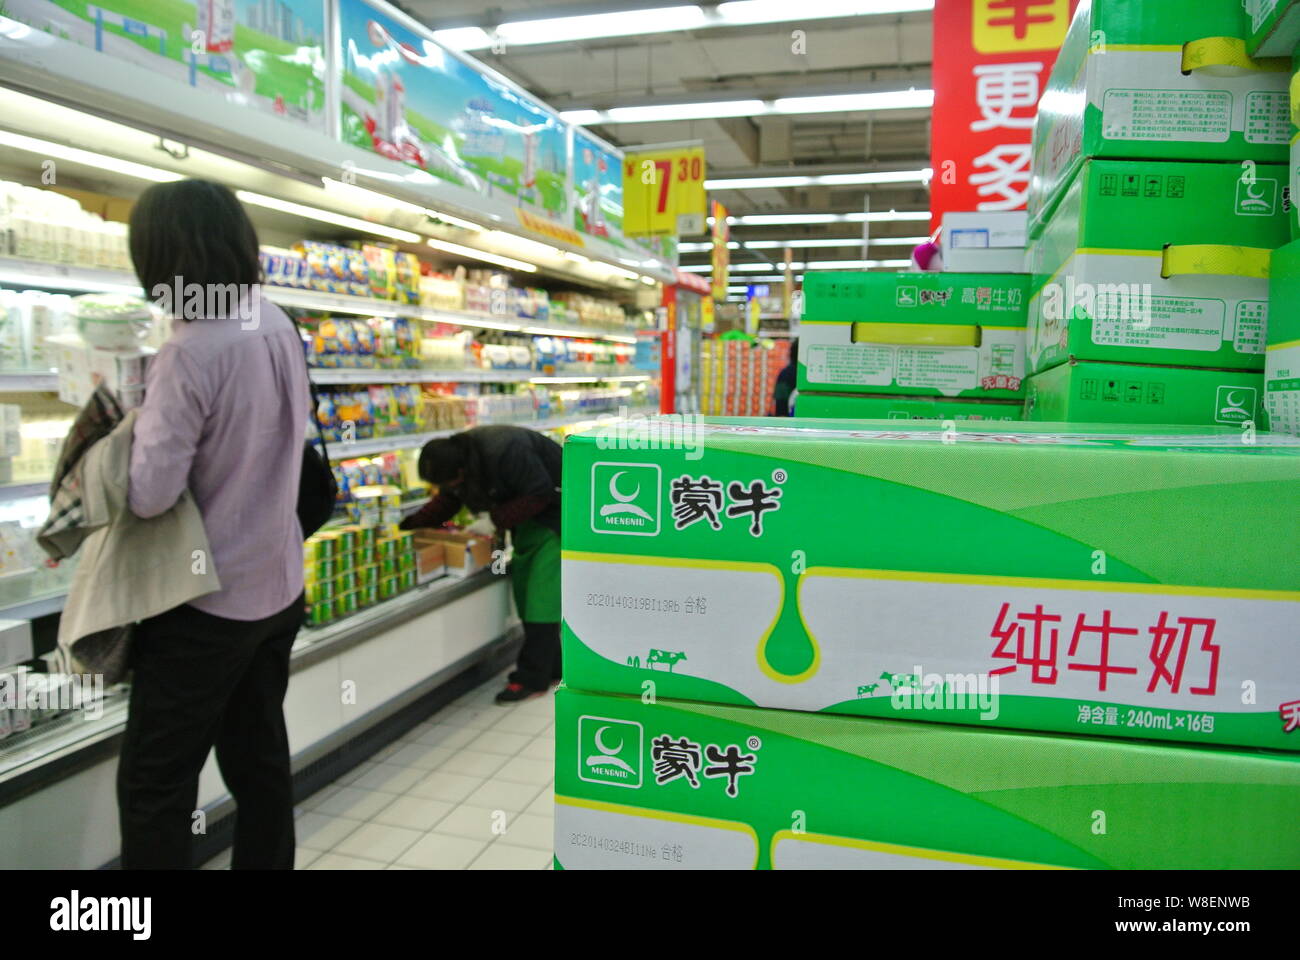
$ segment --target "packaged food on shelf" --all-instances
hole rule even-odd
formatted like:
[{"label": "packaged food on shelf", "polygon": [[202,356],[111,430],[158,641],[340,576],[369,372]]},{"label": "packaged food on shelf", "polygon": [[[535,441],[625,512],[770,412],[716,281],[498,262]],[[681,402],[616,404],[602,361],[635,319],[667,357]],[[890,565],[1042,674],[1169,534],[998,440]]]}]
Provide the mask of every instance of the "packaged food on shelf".
[{"label": "packaged food on shelf", "polygon": [[431,274],[420,277],[420,305],[429,309],[457,311],[467,309],[465,286],[462,280],[442,274]]},{"label": "packaged food on shelf", "polygon": [[433,544],[442,545],[448,574],[457,577],[465,577],[489,565],[492,560],[492,539],[481,535],[449,530],[413,530],[416,550]]},{"label": "packaged food on shelf", "polygon": [[131,266],[127,245],[126,224],[106,220],[96,212],[85,210],[76,199],[53,191],[30,187],[9,181],[0,181],[0,256],[115,270],[129,270]]},{"label": "packaged food on shelf", "polygon": [[111,391],[123,409],[132,409],[142,404],[148,368],[156,351],[150,348],[105,349],[88,344],[76,334],[49,339],[57,366],[58,397],[75,408],[84,405],[100,383]]}]

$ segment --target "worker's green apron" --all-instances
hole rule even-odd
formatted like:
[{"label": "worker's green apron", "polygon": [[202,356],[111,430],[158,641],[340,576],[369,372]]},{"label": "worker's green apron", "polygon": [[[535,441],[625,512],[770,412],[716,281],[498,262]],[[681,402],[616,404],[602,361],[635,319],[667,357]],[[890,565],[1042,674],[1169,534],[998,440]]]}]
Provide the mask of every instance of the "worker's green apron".
[{"label": "worker's green apron", "polygon": [[558,623],[561,617],[560,564],[560,540],[556,533],[547,527],[530,519],[522,522],[513,530],[512,583],[518,613],[522,621],[540,623]]}]

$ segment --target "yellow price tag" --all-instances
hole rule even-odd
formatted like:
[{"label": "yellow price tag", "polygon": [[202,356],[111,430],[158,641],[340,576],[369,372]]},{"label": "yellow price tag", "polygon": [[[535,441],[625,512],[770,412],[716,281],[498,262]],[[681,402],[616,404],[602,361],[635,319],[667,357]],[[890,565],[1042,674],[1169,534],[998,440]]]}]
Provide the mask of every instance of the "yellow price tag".
[{"label": "yellow price tag", "polygon": [[626,236],[694,235],[704,231],[706,203],[704,185],[706,174],[705,152],[702,146],[625,154],[623,183],[624,218],[623,231]]}]

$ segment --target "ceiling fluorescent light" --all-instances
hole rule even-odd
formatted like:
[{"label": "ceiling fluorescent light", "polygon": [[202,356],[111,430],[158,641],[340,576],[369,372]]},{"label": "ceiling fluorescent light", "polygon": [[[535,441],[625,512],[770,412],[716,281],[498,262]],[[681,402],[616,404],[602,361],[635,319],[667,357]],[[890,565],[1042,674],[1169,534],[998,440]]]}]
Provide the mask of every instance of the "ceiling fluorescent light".
[{"label": "ceiling fluorescent light", "polygon": [[921,12],[933,9],[934,0],[809,0],[795,5],[781,0],[737,0],[720,4],[713,11],[706,12],[697,6],[690,5],[506,22],[496,28],[495,37],[489,29],[475,26],[434,30],[434,39],[445,46],[461,50],[480,50],[493,46],[494,42],[510,45],[532,45],[732,26],[834,18]]},{"label": "ceiling fluorescent light", "polygon": [[707,190],[730,189],[767,189],[789,187],[859,185],[893,183],[928,182],[932,175],[930,167],[920,170],[880,171],[840,174],[759,177],[707,180],[704,185]]},{"label": "ceiling fluorescent light", "polygon": [[448,253],[499,265],[511,269],[520,270],[526,272],[536,272],[538,268],[532,264],[469,247],[432,238],[426,238],[425,242],[431,247]]},{"label": "ceiling fluorescent light", "polygon": [[935,0],[806,0],[794,5],[785,0],[731,0],[720,4],[716,8],[716,16],[726,24],[760,24],[800,20],[892,14],[933,10]]},{"label": "ceiling fluorescent light", "polygon": [[746,100],[704,102],[610,108],[607,112],[609,122],[623,123],[652,122],[750,116],[767,112],[762,100],[750,99]]},{"label": "ceiling fluorescent light", "polygon": [[146,165],[19,134],[0,130],[0,145],[39,154],[46,158],[58,159],[82,164],[103,170],[154,182],[173,182],[185,179],[185,175]]},{"label": "ceiling fluorescent light", "polygon": [[391,239],[413,243],[419,242],[422,238],[417,234],[326,210],[245,191],[237,190],[236,195],[242,202],[359,231],[366,232]]},{"label": "ceiling fluorescent light", "polygon": [[769,225],[795,225],[856,222],[928,221],[932,215],[927,211],[883,211],[870,213],[858,212],[838,214],[815,213],[795,214],[768,214],[748,215],[735,218],[735,224],[742,226]]},{"label": "ceiling fluorescent light", "polygon": [[930,108],[933,104],[933,89],[910,90],[854,94],[779,98],[773,101],[772,112],[780,114],[801,114],[827,112],[849,112],[917,108]]},{"label": "ceiling fluorescent light", "polygon": [[561,111],[559,115],[562,120],[571,124],[579,126],[594,125],[601,122],[603,118],[601,111],[590,109],[578,109],[580,110]]}]

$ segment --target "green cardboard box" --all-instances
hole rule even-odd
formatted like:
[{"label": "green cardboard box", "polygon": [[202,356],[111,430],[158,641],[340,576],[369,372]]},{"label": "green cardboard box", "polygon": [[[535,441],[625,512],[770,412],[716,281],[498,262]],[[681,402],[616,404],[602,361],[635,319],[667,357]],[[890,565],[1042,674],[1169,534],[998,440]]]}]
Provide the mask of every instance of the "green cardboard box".
[{"label": "green cardboard box", "polygon": [[1263,430],[1263,375],[1250,372],[1071,361],[1028,378],[1025,414],[1026,420],[1080,423],[1171,424],[1213,425],[1249,423]]},{"label": "green cardboard box", "polygon": [[565,869],[988,869],[992,868],[1173,869],[1294,868],[1300,866],[1300,756],[1262,751],[1230,751],[866,719],[588,693],[562,686],[556,696],[555,865]]},{"label": "green cardboard box", "polygon": [[1238,0],[1081,0],[1040,99],[1032,140],[1032,175],[1026,204],[1031,224],[1048,218],[1082,160],[1093,157],[1140,159],[1285,162],[1289,132],[1288,99],[1289,63],[1283,59],[1254,61],[1244,53],[1251,25]]},{"label": "green cardboard box", "polygon": [[1239,428],[997,423],[988,426],[773,419],[705,420],[674,436],[672,417],[613,422],[566,440],[563,485],[562,580],[565,679],[578,689],[777,708],[1043,730],[1300,750],[1300,633],[1300,570],[1293,520],[1300,512],[1300,439],[1260,432],[1246,444]]},{"label": "green cardboard box", "polygon": [[1300,437],[1300,241],[1295,241],[1273,252],[1269,285],[1270,301],[1270,316],[1265,364],[1265,407],[1269,429]]},{"label": "green cardboard box", "polygon": [[1028,248],[1033,286],[1027,325],[1027,364],[1030,374],[1075,359],[1226,369],[1262,370],[1268,307],[1267,278],[1271,251],[1287,242],[1289,230],[1282,200],[1287,171],[1281,165],[1089,160],[1082,165],[1055,213]]},{"label": "green cardboard box", "polygon": [[1023,396],[1025,315],[1029,277],[1024,275],[936,273],[830,272],[814,272],[805,279],[805,307],[801,323],[798,383],[800,391],[1017,399]]},{"label": "green cardboard box", "polygon": [[1249,20],[1250,34],[1246,44],[1247,52],[1254,57],[1289,57],[1300,42],[1300,0],[1241,0]]},{"label": "green cardboard box", "polygon": [[795,413],[800,418],[921,420],[994,421],[1018,421],[1023,419],[1023,404],[1017,401],[994,401],[924,397],[803,392],[797,395]]}]

